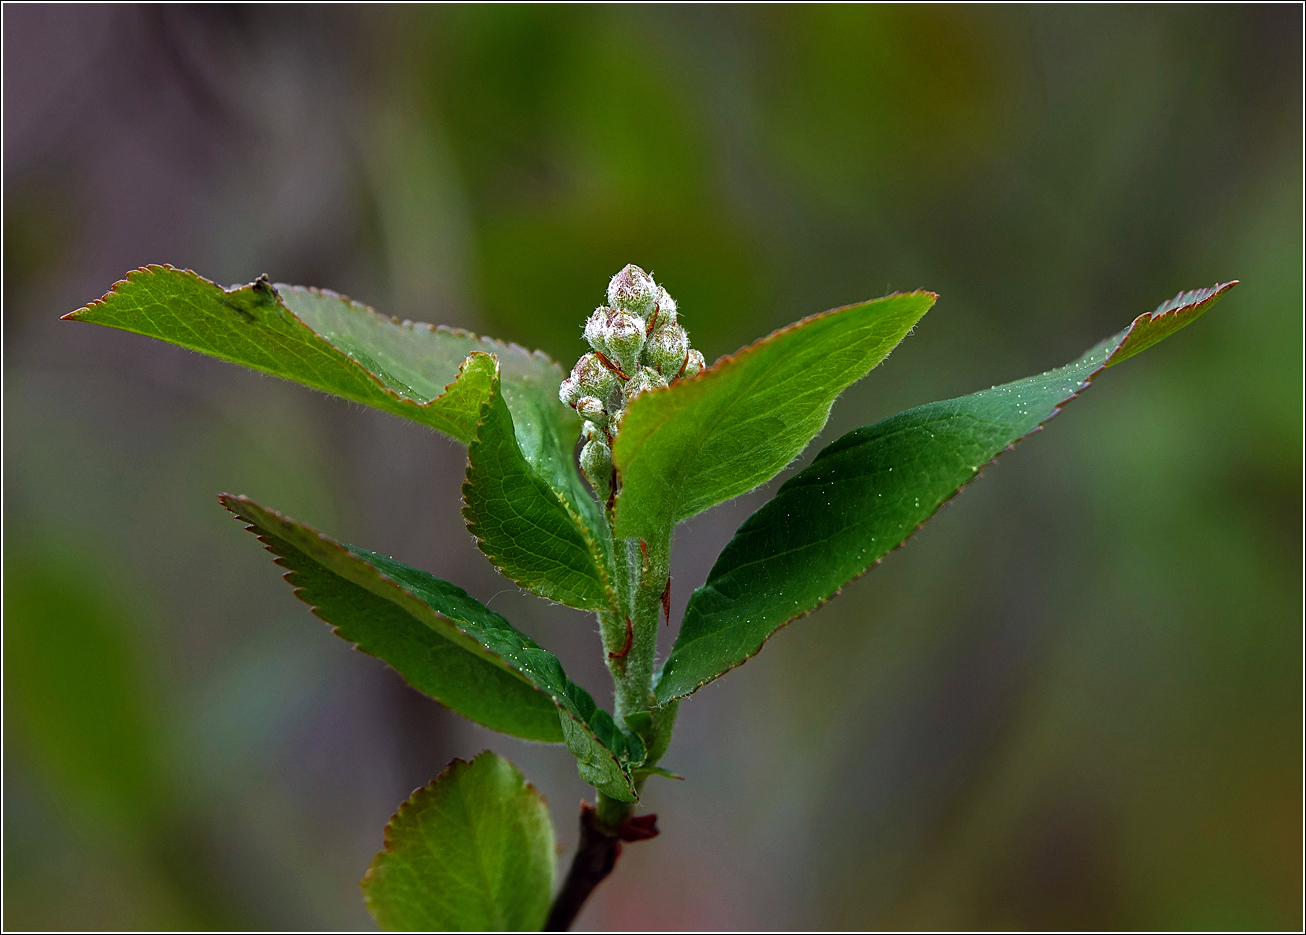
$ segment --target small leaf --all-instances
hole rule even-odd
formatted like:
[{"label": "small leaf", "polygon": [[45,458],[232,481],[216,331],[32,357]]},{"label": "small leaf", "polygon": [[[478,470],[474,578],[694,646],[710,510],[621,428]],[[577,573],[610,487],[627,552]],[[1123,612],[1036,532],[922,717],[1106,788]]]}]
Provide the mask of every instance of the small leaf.
[{"label": "small leaf", "polygon": [[614,798],[633,802],[637,797],[628,771],[645,760],[639,738],[618,728],[610,714],[598,707],[586,691],[567,678],[557,658],[514,629],[508,621],[450,583],[392,559],[341,544],[244,497],[223,494],[219,500],[254,532],[288,572],[286,577],[298,596],[343,638],[394,667],[410,685],[465,716],[492,729],[533,740],[565,743],[577,759],[582,778]]},{"label": "small leaf", "polygon": [[465,506],[463,514],[481,549],[508,578],[539,595],[583,610],[604,610],[616,601],[608,575],[607,543],[596,530],[603,529],[595,501],[577,485],[574,497],[564,498],[525,460],[516,436],[513,419],[494,380],[482,410],[476,437],[469,446],[468,465],[463,491]]},{"label": "small leaf", "polygon": [[808,467],[786,482],[772,499],[744,522],[719,556],[704,585],[692,594],[679,635],[660,677],[655,693],[662,704],[687,695],[755,655],[773,632],[791,620],[810,612],[904,541],[989,462],[1053,417],[1103,370],[1194,320],[1235,283],[1186,294],[1146,315],[1064,368],[960,398],[927,404],[849,433],[825,448]]},{"label": "small leaf", "polygon": [[615,535],[653,541],[668,535],[676,523],[762,484],[783,469],[825,425],[836,396],[882,361],[934,302],[934,293],[917,292],[894,295],[812,316],[787,327],[714,364],[695,377],[640,395],[628,408],[615,443],[614,458],[622,487],[616,503]]},{"label": "small leaf", "polygon": [[380,927],[388,931],[540,931],[549,909],[556,862],[555,840],[547,802],[512,763],[486,750],[469,763],[455,758],[433,783],[417,790],[397,811],[385,828],[385,842],[361,882],[365,903]]},{"label": "small leaf", "polygon": [[646,753],[644,769],[659,762],[668,749],[671,742],[678,713],[678,701],[665,705],[661,705],[652,710],[627,713],[623,719],[627,727],[641,739]]},{"label": "small leaf", "polygon": [[63,317],[113,327],[153,337],[359,402],[422,423],[466,444],[473,437],[480,407],[489,386],[493,368],[483,354],[497,357],[509,405],[532,414],[532,434],[522,441],[532,463],[557,461],[561,450],[569,457],[579,433],[579,419],[555,398],[563,371],[544,355],[462,331],[386,319],[365,306],[331,292],[269,283],[266,278],[228,291],[194,273],[161,265],[132,271],[104,297]]},{"label": "small leaf", "polygon": [[682,781],[685,777],[660,767],[654,766],[652,767],[641,767],[634,771],[635,778],[638,780],[653,776],[659,776],[665,778]]}]

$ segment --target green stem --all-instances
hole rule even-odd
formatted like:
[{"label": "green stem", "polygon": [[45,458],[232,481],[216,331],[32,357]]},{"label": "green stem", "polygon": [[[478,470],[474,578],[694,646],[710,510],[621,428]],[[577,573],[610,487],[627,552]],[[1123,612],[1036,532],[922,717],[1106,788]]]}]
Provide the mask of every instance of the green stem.
[{"label": "green stem", "polygon": [[[669,535],[653,544],[611,537],[617,608],[598,614],[607,663],[615,685],[615,711],[619,724],[629,715],[653,710],[652,680],[663,593],[669,578]],[[622,802],[599,791],[594,808],[583,802],[577,851],[543,928],[547,931],[567,931],[592,891],[611,873],[620,854],[622,829],[635,810],[635,803]],[[678,707],[674,704],[642,718],[642,736],[647,753],[645,765],[654,765],[665,751]],[[637,794],[648,775],[635,775]]]},{"label": "green stem", "polygon": [[[606,621],[600,616],[608,665],[615,684],[615,713],[619,719],[633,713],[647,711],[653,707],[652,684],[659,624],[662,611],[662,597],[669,575],[670,535],[651,541],[613,539],[615,573],[620,583],[618,590],[622,619]],[[627,618],[630,622],[629,632],[626,627]]]},{"label": "green stem", "polygon": [[631,647],[626,645],[626,619],[632,616],[631,597],[632,586],[630,560],[626,543],[621,540],[612,539],[612,571],[617,598],[615,610],[598,612],[598,616],[606,663],[619,692],[627,670],[627,661]]},{"label": "green stem", "polygon": [[596,818],[600,825],[614,836],[633,811],[635,807],[634,803],[622,802],[599,791],[596,809]]}]

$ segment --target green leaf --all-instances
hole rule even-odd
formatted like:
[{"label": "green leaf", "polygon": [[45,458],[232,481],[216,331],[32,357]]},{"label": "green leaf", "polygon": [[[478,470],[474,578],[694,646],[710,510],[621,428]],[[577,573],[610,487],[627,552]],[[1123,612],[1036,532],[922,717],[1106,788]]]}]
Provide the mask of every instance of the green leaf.
[{"label": "green leaf", "polygon": [[384,931],[539,931],[550,907],[556,857],[554,835],[547,802],[512,763],[486,750],[469,763],[455,758],[433,783],[415,791],[386,825],[384,849],[377,854],[361,883],[366,906]]},{"label": "green leaf", "polygon": [[714,364],[697,376],[641,395],[628,408],[615,443],[614,457],[621,483],[615,518],[615,535],[655,541],[668,535],[676,523],[764,483],[785,467],[825,425],[836,396],[882,361],[934,303],[934,293],[919,292],[895,295],[815,315],[787,327]]},{"label": "green leaf", "polygon": [[661,704],[684,696],[754,656],[777,628],[817,607],[899,545],[995,457],[1042,426],[1089,385],[1100,372],[1191,322],[1235,284],[1230,283],[1182,295],[1135,320],[1130,326],[1065,367],[967,396],[917,407],[845,435],[821,451],[811,465],[786,482],[772,499],[744,522],[718,558],[704,585],[692,594],[679,635],[655,689]]},{"label": "green leaf", "polygon": [[660,767],[655,766],[651,767],[641,767],[635,771],[635,776],[637,780],[655,776],[676,780],[683,781],[684,777]]},{"label": "green leaf", "polygon": [[618,728],[610,714],[598,707],[586,691],[567,678],[558,660],[457,586],[387,557],[338,543],[307,526],[265,508],[247,498],[223,494],[219,501],[250,528],[288,571],[286,577],[298,596],[343,638],[394,667],[410,685],[465,716],[495,730],[537,741],[565,742],[577,760],[581,778],[613,797],[629,802],[637,799],[629,771],[643,762],[645,752],[637,736]]},{"label": "green leaf", "polygon": [[[470,444],[464,494],[464,516],[481,549],[501,572],[518,584],[544,597],[584,610],[605,610],[616,602],[608,574],[607,542],[601,537],[603,526],[595,501],[578,485],[569,497],[562,497],[523,456],[514,428],[514,421],[495,381],[483,406],[476,437]],[[567,473],[576,478],[574,468]]]},{"label": "green leaf", "polygon": [[1181,293],[1172,299],[1162,303],[1150,313],[1143,313],[1123,332],[1124,338],[1112,353],[1105,366],[1113,366],[1152,346],[1193,321],[1238,283],[1231,282]]},{"label": "green leaf", "polygon": [[330,292],[269,283],[266,277],[228,291],[193,273],[164,266],[152,266],[131,272],[104,297],[63,317],[113,327],[153,337],[359,402],[419,422],[466,443],[473,437],[480,408],[494,371],[485,354],[497,356],[509,405],[532,415],[532,431],[522,442],[532,462],[557,462],[560,450],[568,456],[579,434],[579,420],[555,398],[563,371],[543,354],[460,331],[384,318],[366,306]]},{"label": "green leaf", "polygon": [[581,425],[574,412],[559,401],[557,393],[564,372],[543,354],[457,330],[384,318],[370,308],[329,291],[268,283],[266,276],[248,285],[225,290],[191,272],[160,265],[134,271],[101,299],[64,317],[147,335],[334,394],[425,424],[467,444],[472,440],[497,370],[504,399],[511,413],[521,456],[577,516],[589,538],[600,540],[604,526],[596,505],[581,483],[573,456]]}]

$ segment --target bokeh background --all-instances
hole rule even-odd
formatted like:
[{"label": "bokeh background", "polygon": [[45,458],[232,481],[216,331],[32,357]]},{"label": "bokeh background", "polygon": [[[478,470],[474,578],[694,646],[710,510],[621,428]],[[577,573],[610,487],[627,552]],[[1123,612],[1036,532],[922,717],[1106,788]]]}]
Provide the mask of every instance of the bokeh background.
[{"label": "bokeh background", "polygon": [[[402,318],[455,324],[541,348],[570,364],[582,350],[579,327],[620,265],[637,261],[667,285],[709,361],[799,316],[890,291],[929,287],[942,299],[886,364],[844,395],[819,443],[906,407],[1056,367],[1177,291],[1235,277],[1244,283],[1196,326],[1108,375],[1058,421],[997,464],[878,569],[685,705],[666,765],[687,777],[649,785],[663,837],[633,847],[579,920],[587,928],[1298,928],[1302,922],[1302,9],[1296,5],[1141,7],[176,7],[4,6],[4,925],[8,928],[370,928],[356,885],[395,806],[451,759],[490,747],[516,761],[549,798],[567,860],[583,787],[564,749],[515,742],[459,720],[335,638],[294,599],[266,555],[214,499],[231,490],[459,583],[560,654],[573,677],[607,698],[594,623],[517,591],[479,556],[458,512],[464,449],[420,427],[133,335],[57,321],[139,265],[168,262],[227,284],[257,277],[332,287]],[[774,483],[680,528],[673,591],[677,614],[735,527],[774,490]]]}]

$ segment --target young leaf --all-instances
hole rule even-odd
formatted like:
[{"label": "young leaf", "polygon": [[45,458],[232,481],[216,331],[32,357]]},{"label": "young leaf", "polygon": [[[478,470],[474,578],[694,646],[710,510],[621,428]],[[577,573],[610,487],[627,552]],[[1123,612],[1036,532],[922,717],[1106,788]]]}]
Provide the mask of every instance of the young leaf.
[{"label": "young leaf", "polygon": [[704,585],[692,594],[678,638],[661,674],[656,691],[661,704],[685,696],[756,654],[775,630],[818,606],[911,535],[986,464],[1043,425],[1088,386],[1099,373],[1192,321],[1233,286],[1234,282],[1184,294],[1135,320],[1130,326],[1065,367],[967,396],[917,407],[845,435],[821,451],[811,465],[785,483],[771,500],[744,522],[718,558]]},{"label": "young leaf", "polygon": [[816,315],[786,327],[719,361],[695,377],[638,396],[627,410],[615,443],[614,458],[622,486],[616,504],[615,535],[649,540],[668,535],[676,523],[766,482],[791,461],[824,426],[836,396],[883,360],[931,306],[937,296],[928,291],[894,295]]},{"label": "young leaf", "polygon": [[384,931],[539,931],[550,907],[556,860],[554,838],[547,802],[512,763],[486,750],[469,763],[455,758],[433,783],[417,790],[399,809],[386,826],[384,849],[377,854],[361,883],[366,906]]},{"label": "young leaf", "polygon": [[[481,549],[504,574],[518,584],[546,598],[587,611],[611,608],[615,599],[607,572],[606,541],[596,502],[576,483],[569,496],[560,496],[523,457],[514,428],[514,422],[495,381],[484,404],[476,437],[470,444],[466,480],[463,487],[464,516]],[[574,469],[569,469],[570,478],[577,478]]]},{"label": "young leaf", "polygon": [[359,402],[422,423],[467,444],[474,435],[480,404],[487,392],[493,369],[483,355],[497,356],[509,406],[532,414],[532,430],[522,443],[532,461],[557,459],[557,450],[569,458],[579,433],[579,420],[555,398],[563,371],[543,354],[460,331],[387,319],[365,306],[330,292],[269,283],[266,278],[228,291],[191,272],[161,265],[132,271],[104,297],[63,317],[113,327],[153,337]]},{"label": "young leaf", "polygon": [[265,508],[247,498],[223,494],[219,500],[254,532],[288,572],[285,576],[299,597],[343,638],[394,667],[410,685],[465,716],[495,730],[538,741],[565,742],[577,759],[582,778],[614,798],[633,802],[636,797],[629,770],[645,760],[640,739],[618,728],[610,714],[598,707],[586,691],[567,678],[558,660],[457,586],[395,560],[338,543],[308,527]]}]

